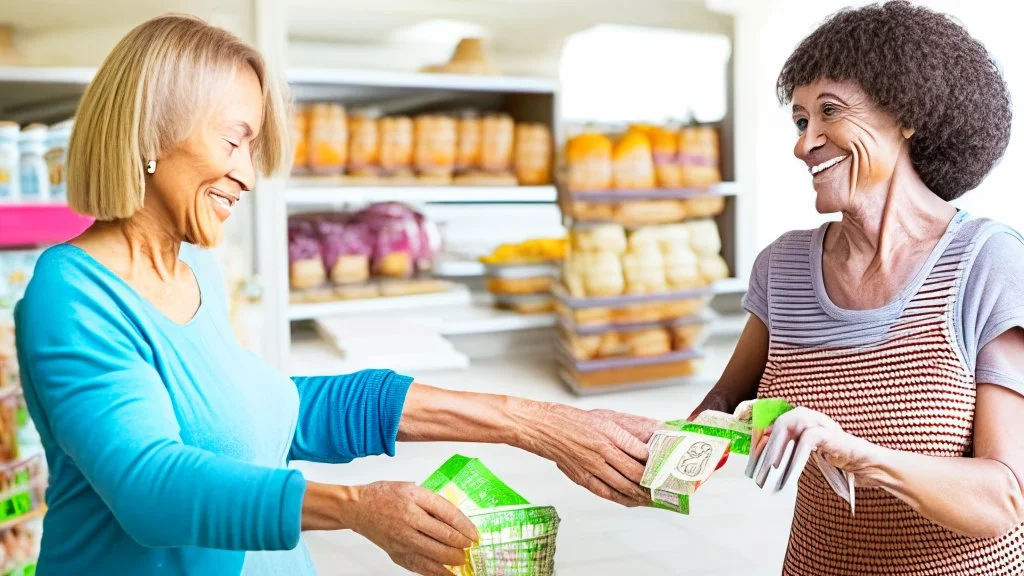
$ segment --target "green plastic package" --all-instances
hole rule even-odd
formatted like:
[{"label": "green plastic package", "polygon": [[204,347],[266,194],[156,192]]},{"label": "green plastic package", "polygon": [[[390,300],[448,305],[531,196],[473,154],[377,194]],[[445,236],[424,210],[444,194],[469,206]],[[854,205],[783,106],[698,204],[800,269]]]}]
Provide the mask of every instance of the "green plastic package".
[{"label": "green plastic package", "polygon": [[460,455],[454,455],[448,460],[423,483],[423,487],[439,494],[455,504],[465,513],[491,508],[529,504],[529,502],[497,477],[480,460]]}]

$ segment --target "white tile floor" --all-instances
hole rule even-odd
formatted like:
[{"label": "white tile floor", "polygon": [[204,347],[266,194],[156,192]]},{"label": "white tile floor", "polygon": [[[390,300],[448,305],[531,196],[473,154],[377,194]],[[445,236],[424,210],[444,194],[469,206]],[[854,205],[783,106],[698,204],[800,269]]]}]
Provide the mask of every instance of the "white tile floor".
[{"label": "white tile floor", "polygon": [[[454,452],[478,457],[500,477],[533,502],[555,505],[562,520],[557,543],[557,575],[565,576],[634,574],[639,575],[765,576],[778,574],[786,544],[793,499],[791,492],[776,495],[758,490],[743,474],[745,457],[733,457],[693,499],[690,517],[652,509],[626,509],[599,499],[561,476],[553,464],[506,446],[437,443],[429,444],[400,444],[396,458],[372,457],[339,466],[300,464],[308,479],[353,484],[382,480],[421,481]],[[567,392],[555,379],[553,365],[542,363],[483,362],[459,373],[438,373],[422,379],[432,384],[457,389],[504,393],[572,404],[584,408],[609,408],[664,419],[685,417],[705,394],[707,387],[687,386],[578,399]],[[391,563],[386,554],[356,534],[341,532],[317,532],[304,534],[320,576],[339,576],[409,574]],[[731,346],[728,342],[713,347],[708,367],[723,365]]]}]

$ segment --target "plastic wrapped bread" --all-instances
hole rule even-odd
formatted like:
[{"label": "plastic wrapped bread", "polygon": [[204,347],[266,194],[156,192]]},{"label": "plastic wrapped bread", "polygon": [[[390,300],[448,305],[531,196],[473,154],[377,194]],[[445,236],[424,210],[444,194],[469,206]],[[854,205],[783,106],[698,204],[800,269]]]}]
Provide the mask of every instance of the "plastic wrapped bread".
[{"label": "plastic wrapped bread", "polygon": [[375,175],[379,167],[380,155],[380,141],[379,128],[377,120],[378,112],[372,108],[353,111],[349,119],[349,173],[355,175]]},{"label": "plastic wrapped bread", "polygon": [[514,163],[516,176],[520,185],[544,185],[551,183],[551,176],[553,152],[551,132],[547,125],[540,123],[522,123],[516,125],[515,138],[515,156]]},{"label": "plastic wrapped bread", "polygon": [[722,248],[721,239],[717,225],[713,220],[707,219],[691,221],[685,225],[689,228],[690,238],[690,246],[693,251],[700,256],[708,256],[720,254]]},{"label": "plastic wrapped bread", "polygon": [[679,140],[679,161],[682,171],[682,179],[685,186],[699,187],[712,185],[721,181],[721,174],[719,166],[719,141],[717,129],[709,126],[688,126],[681,130]]},{"label": "plastic wrapped bread", "polygon": [[483,170],[491,172],[511,172],[513,161],[515,127],[512,118],[506,114],[492,114],[484,117],[481,123],[481,141],[480,166]]},{"label": "plastic wrapped bread", "polygon": [[408,170],[412,167],[414,144],[414,130],[411,118],[402,116],[386,117],[379,120],[380,150],[380,165],[383,170],[389,172],[396,172]]},{"label": "plastic wrapped bread", "polygon": [[642,131],[634,129],[626,132],[615,145],[613,152],[613,173],[614,189],[650,189],[656,186],[651,145],[649,138]]},{"label": "plastic wrapped bread", "polygon": [[625,290],[625,282],[622,263],[617,254],[609,252],[598,252],[596,253],[579,253],[572,256],[577,260],[585,291],[588,296],[600,297],[621,295]]},{"label": "plastic wrapped bread", "polygon": [[309,151],[308,147],[309,129],[309,111],[306,107],[297,105],[291,110],[291,138],[294,145],[292,171],[296,173],[303,173],[309,170]]},{"label": "plastic wrapped bread", "polygon": [[455,169],[459,171],[466,171],[480,168],[481,146],[481,132],[482,126],[480,118],[474,110],[467,110],[460,115],[457,125],[457,147],[455,163]]},{"label": "plastic wrapped bread", "polygon": [[574,249],[581,252],[607,252],[618,255],[626,251],[628,244],[624,228],[616,224],[605,224],[572,230],[572,240]]},{"label": "plastic wrapped bread", "polygon": [[705,282],[709,284],[729,277],[729,272],[728,266],[723,257],[717,254],[708,256],[701,256],[699,262],[699,266],[701,274]]},{"label": "plastic wrapped bread", "polygon": [[684,289],[698,287],[707,283],[700,265],[701,260],[687,246],[675,247],[668,251],[663,253],[666,280],[672,289]]},{"label": "plastic wrapped bread", "polygon": [[332,174],[341,173],[347,165],[348,153],[348,121],[344,107],[338,104],[315,104],[310,111],[308,145],[308,163],[310,171],[316,174]]},{"label": "plastic wrapped bread", "polygon": [[648,132],[651,142],[655,172],[658,186],[662,188],[681,188],[684,184],[682,169],[678,159],[679,132],[670,128],[654,127]]},{"label": "plastic wrapped bread", "polygon": [[566,146],[566,157],[568,172],[568,187],[570,191],[597,191],[611,189],[613,180],[612,167],[612,141],[606,136],[599,133],[585,133],[569,139]]},{"label": "plastic wrapped bread", "polygon": [[668,288],[665,272],[664,260],[661,252],[656,246],[640,251],[630,251],[622,256],[622,267],[626,283],[626,292],[630,294],[644,294],[666,292]]},{"label": "plastic wrapped bread", "polygon": [[457,132],[455,120],[449,117],[437,115],[424,115],[416,117],[414,122],[415,142],[415,150],[414,159],[417,170],[423,176],[428,178],[449,179],[454,171],[457,142]]}]

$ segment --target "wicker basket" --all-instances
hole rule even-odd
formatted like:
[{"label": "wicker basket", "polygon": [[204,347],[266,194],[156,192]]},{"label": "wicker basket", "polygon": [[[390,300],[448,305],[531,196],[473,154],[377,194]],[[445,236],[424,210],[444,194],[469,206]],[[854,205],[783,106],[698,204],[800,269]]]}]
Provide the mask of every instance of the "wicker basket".
[{"label": "wicker basket", "polygon": [[554,562],[557,532],[560,519],[553,507],[524,505],[496,508],[469,514],[470,518],[479,530],[481,537],[480,543],[467,551],[467,564],[454,572],[460,576],[550,576],[554,574]]}]

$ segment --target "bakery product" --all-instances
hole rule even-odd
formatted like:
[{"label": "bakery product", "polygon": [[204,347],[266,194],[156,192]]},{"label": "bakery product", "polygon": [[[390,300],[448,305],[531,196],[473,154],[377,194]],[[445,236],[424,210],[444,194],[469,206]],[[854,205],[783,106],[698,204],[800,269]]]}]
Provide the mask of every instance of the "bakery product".
[{"label": "bakery product", "polygon": [[515,127],[512,118],[506,114],[488,114],[481,122],[481,140],[480,167],[484,170],[490,172],[510,172],[512,168]]},{"label": "bakery product", "polygon": [[648,133],[651,140],[656,179],[658,187],[665,188],[679,188],[683,186],[682,169],[678,161],[678,146],[679,136],[678,131],[663,127],[654,127]]},{"label": "bakery product", "polygon": [[370,108],[354,110],[349,119],[349,139],[348,172],[353,175],[376,175],[378,171],[380,158],[380,139],[377,119],[380,111]]},{"label": "bakery product", "polygon": [[613,183],[615,189],[650,189],[655,187],[654,165],[650,140],[641,130],[633,129],[626,132],[615,145],[612,153],[613,163]]},{"label": "bakery product", "polygon": [[339,104],[320,103],[312,106],[309,113],[308,140],[308,156],[307,161],[310,171],[315,174],[339,174],[346,168],[348,153],[348,124],[345,108]]},{"label": "bakery product", "polygon": [[474,170],[480,167],[481,142],[481,121],[475,110],[467,110],[460,115],[457,126],[457,143],[455,169],[461,172]]},{"label": "bakery product", "polygon": [[542,123],[521,123],[516,125],[515,132],[515,142],[514,163],[515,173],[520,185],[545,185],[551,183],[551,176],[553,155],[551,130],[547,125]]},{"label": "bakery product", "polygon": [[295,290],[301,290],[321,286],[326,282],[326,272],[322,260],[318,257],[309,259],[295,260],[290,262],[289,279],[290,287]]},{"label": "bakery product", "polygon": [[628,242],[629,250],[637,252],[648,250],[660,251],[660,238],[662,234],[661,227],[651,226],[645,226],[633,230],[628,236]]},{"label": "bakery product", "polygon": [[449,117],[437,115],[422,115],[415,118],[414,123],[414,163],[420,177],[432,183],[449,183],[454,170],[457,142],[457,132],[455,120]]},{"label": "bakery product", "polygon": [[370,260],[368,255],[362,254],[355,254],[353,255],[343,255],[338,257],[331,269],[329,275],[332,283],[339,285],[363,283],[369,280],[370,272]]},{"label": "bakery product", "polygon": [[394,173],[411,169],[413,156],[413,124],[411,118],[403,116],[381,118],[379,122],[380,150],[380,166],[385,172]]},{"label": "bakery product", "polygon": [[676,350],[688,350],[699,344],[707,332],[707,325],[699,323],[687,324],[677,325],[672,328],[673,338],[673,348]]},{"label": "bakery product", "polygon": [[709,194],[688,199],[684,201],[688,216],[692,218],[708,218],[716,216],[725,211],[725,197],[718,195]]},{"label": "bakery product", "polygon": [[655,322],[663,320],[661,304],[656,303],[650,303],[634,304],[614,309],[612,315],[612,324],[628,324],[650,322]]},{"label": "bakery product", "polygon": [[690,233],[690,248],[699,256],[708,256],[720,253],[722,248],[720,236],[717,225],[713,220],[707,219],[690,221],[686,224]]},{"label": "bakery product", "polygon": [[641,357],[654,356],[670,353],[671,349],[671,337],[667,329],[661,328],[649,330],[629,331],[621,334],[620,338],[629,350],[629,355]]},{"label": "bakery product", "polygon": [[566,146],[566,157],[568,172],[568,187],[570,191],[594,191],[611,189],[613,179],[612,172],[612,141],[604,135],[599,133],[589,132],[570,138]]},{"label": "bakery product", "polygon": [[702,256],[699,261],[699,266],[700,272],[705,282],[709,284],[729,277],[729,271],[728,266],[723,257],[718,254],[707,256]]},{"label": "bakery product", "polygon": [[685,202],[678,200],[641,200],[636,201],[623,202],[614,206],[614,220],[622,225],[631,226],[655,225],[683,221],[687,216]]},{"label": "bakery product", "polygon": [[570,206],[571,216],[575,219],[582,222],[609,222],[614,220],[615,212],[615,204],[606,202],[573,201]]},{"label": "bakery product", "polygon": [[550,276],[535,276],[537,277],[515,278],[511,278],[491,277],[486,280],[488,291],[494,294],[530,294],[545,293],[549,292],[553,283],[553,278]]},{"label": "bakery product", "polygon": [[572,246],[576,251],[589,253],[606,252],[618,255],[626,251],[628,244],[625,230],[622,226],[615,224],[602,224],[573,230],[571,234]]},{"label": "bakery product", "polygon": [[640,251],[631,250],[622,256],[622,268],[626,284],[625,291],[629,294],[645,294],[665,292],[668,288],[665,272],[664,259],[655,242],[653,245]]},{"label": "bakery product", "polygon": [[601,343],[601,335],[581,336],[563,331],[563,340],[567,342],[571,354],[578,360],[588,360],[596,357]]},{"label": "bakery product", "polygon": [[669,251],[663,253],[666,279],[670,287],[674,289],[684,289],[698,287],[705,283],[700,269],[698,257],[686,246],[674,247]]},{"label": "bakery product", "polygon": [[625,282],[622,264],[617,254],[610,252],[599,252],[595,253],[576,253],[572,257],[578,260],[585,290],[588,296],[597,297],[604,297],[621,295],[625,290]]}]

